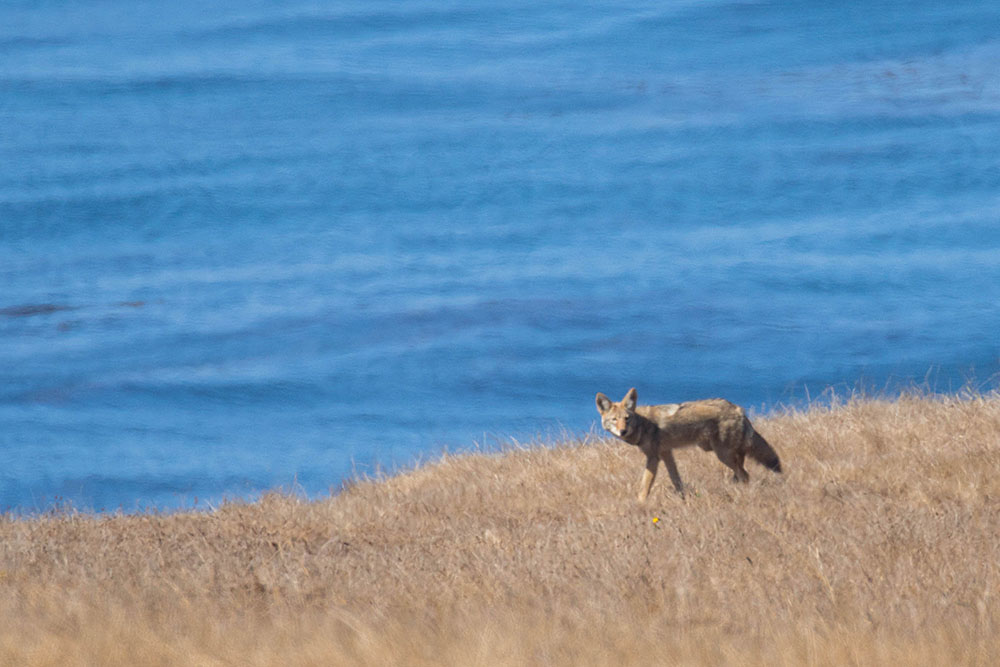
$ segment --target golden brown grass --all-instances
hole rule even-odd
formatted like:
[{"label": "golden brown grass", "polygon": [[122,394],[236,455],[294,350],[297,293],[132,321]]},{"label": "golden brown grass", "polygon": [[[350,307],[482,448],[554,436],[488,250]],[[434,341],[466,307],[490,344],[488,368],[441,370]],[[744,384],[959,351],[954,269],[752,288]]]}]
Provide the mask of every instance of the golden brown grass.
[{"label": "golden brown grass", "polygon": [[0,518],[0,665],[314,665],[735,664],[741,665],[992,664],[1000,644],[1000,396],[908,396],[895,400],[861,399],[758,418],[755,424],[781,454],[787,473],[781,477],[750,464],[751,484],[737,487],[715,457],[690,448],[677,456],[691,495],[681,500],[661,478],[645,507],[633,500],[643,458],[635,449],[605,438],[489,454],[453,455],[390,479],[358,482],[333,498],[315,502],[273,494],[253,504],[228,504],[211,513],[123,516],[67,515],[28,519]]}]

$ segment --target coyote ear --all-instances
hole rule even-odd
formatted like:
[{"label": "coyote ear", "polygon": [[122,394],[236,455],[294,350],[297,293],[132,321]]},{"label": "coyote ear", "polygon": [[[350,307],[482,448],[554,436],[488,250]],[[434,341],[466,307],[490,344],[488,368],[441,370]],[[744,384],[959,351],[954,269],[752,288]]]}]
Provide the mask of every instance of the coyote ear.
[{"label": "coyote ear", "polygon": [[636,407],[637,403],[637,393],[634,387],[628,391],[622,402],[625,408],[630,411],[634,411]]},{"label": "coyote ear", "polygon": [[596,403],[598,411],[602,414],[606,412],[611,406],[612,402],[607,396],[600,392],[598,392],[596,396]]}]

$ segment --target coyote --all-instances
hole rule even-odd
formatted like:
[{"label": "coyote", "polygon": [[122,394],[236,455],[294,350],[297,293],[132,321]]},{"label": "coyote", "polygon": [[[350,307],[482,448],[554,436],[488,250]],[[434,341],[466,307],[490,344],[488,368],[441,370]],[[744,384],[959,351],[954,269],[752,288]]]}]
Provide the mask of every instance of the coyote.
[{"label": "coyote", "polygon": [[778,454],[755,430],[742,408],[724,399],[711,399],[652,406],[637,406],[637,392],[633,387],[620,402],[615,403],[602,393],[597,393],[596,402],[603,428],[628,443],[639,447],[647,458],[639,489],[638,500],[643,503],[648,495],[657,471],[659,460],[663,460],[675,489],[683,496],[684,492],[672,449],[696,444],[706,451],[714,451],[720,460],[734,471],[734,481],[748,482],[749,476],[743,465],[746,454],[774,472],[782,472]]}]

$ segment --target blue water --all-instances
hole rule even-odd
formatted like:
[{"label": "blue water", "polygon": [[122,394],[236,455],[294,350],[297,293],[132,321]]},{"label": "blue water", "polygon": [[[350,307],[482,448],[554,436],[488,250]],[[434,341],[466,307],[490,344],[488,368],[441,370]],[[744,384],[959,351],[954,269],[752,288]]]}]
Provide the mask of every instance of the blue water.
[{"label": "blue water", "polygon": [[410,464],[443,451],[586,432],[595,426],[594,392],[620,395],[635,384],[644,403],[723,396],[760,410],[814,396],[829,386],[895,388],[927,380],[936,390],[998,386],[1000,346],[1000,2],[590,2],[266,2],[4,1],[0,8],[0,509],[35,512],[63,502],[94,510],[200,507],[277,488],[323,496],[351,476]]}]

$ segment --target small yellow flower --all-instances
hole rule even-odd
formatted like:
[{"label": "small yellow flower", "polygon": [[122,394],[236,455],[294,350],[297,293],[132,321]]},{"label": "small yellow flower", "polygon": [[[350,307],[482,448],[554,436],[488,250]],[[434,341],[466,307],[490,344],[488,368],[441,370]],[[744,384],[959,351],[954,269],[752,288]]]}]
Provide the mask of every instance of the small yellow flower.
[{"label": "small yellow flower", "polygon": [[652,521],[655,525],[656,524],[660,521],[659,517],[653,517]]}]

